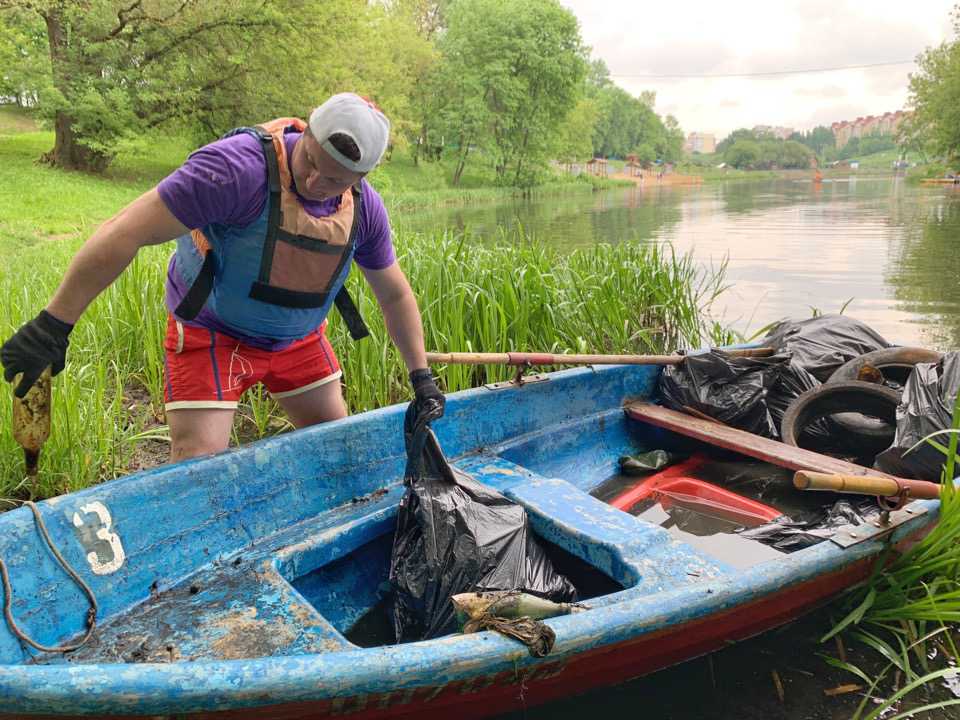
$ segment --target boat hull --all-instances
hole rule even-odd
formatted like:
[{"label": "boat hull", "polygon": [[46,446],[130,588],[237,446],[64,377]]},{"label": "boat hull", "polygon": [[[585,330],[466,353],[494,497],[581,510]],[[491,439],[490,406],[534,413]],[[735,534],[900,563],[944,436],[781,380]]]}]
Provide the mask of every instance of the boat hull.
[{"label": "boat hull", "polygon": [[[937,501],[916,501],[912,517],[891,527],[889,537],[862,537],[854,543],[825,542],[776,559],[740,566],[600,501],[589,492],[616,472],[620,455],[659,446],[672,433],[629,404],[654,395],[657,369],[626,366],[552,373],[549,381],[501,391],[478,389],[449,396],[444,425],[435,426],[441,445],[458,467],[524,506],[539,539],[590,566],[618,587],[589,598],[590,611],[547,620],[558,638],[548,658],[532,658],[523,645],[488,631],[414,643],[359,646],[348,636],[357,619],[377,602],[373,591],[383,579],[402,485],[402,407],[387,408],[270,440],[232,453],[150,471],[42,504],[53,537],[75,567],[100,559],[93,571],[84,571],[107,609],[104,634],[66,660],[36,657],[0,631],[0,718],[107,717],[151,718],[488,717],[637,678],[789,622],[863,579],[888,542],[906,543],[932,527],[937,515]],[[77,628],[85,608],[82,596],[51,562],[26,509],[0,515],[0,552],[12,566],[17,618],[46,642],[61,641]],[[109,544],[90,545],[91,508],[99,509],[126,552],[112,554]],[[763,446],[765,455],[792,452],[793,461],[810,464],[795,448]],[[163,651],[168,641],[169,662],[142,653]],[[712,423],[701,429],[706,435],[721,427]],[[266,652],[252,640],[269,640]]]},{"label": "boat hull", "polygon": [[[310,718],[345,717],[367,720],[408,717],[469,720],[489,717],[534,706],[598,688],[615,685],[703,655],[785,624],[818,607],[844,589],[866,578],[871,568],[871,559],[864,559],[839,571],[823,575],[749,603],[665,630],[564,658],[550,658],[518,671],[505,671],[492,675],[478,675],[442,685],[411,688],[387,693],[327,699],[313,702],[265,705],[230,711],[179,713],[175,717],[195,720],[298,720]],[[67,717],[157,718],[152,715],[72,715]],[[25,716],[0,713],[0,720],[12,720]],[[42,714],[30,718],[62,718],[66,716]]]}]

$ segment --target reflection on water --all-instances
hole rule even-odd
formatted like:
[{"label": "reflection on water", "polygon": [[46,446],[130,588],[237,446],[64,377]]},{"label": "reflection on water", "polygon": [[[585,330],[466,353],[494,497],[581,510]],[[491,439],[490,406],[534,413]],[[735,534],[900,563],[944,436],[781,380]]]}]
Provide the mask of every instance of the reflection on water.
[{"label": "reflection on water", "polygon": [[468,229],[480,237],[493,237],[522,225],[526,234],[567,247],[635,239],[648,242],[669,241],[681,251],[691,251],[704,266],[717,266],[728,258],[727,277],[732,286],[714,305],[712,314],[747,335],[780,317],[806,317],[814,310],[837,312],[850,300],[846,313],[865,321],[893,342],[951,349],[960,342],[960,261],[955,246],[960,228],[960,193],[953,189],[909,186],[900,178],[851,178],[828,181],[819,186],[805,180],[715,184],[689,188],[646,187],[473,207],[421,211],[394,218],[398,226],[427,231],[439,227]]}]

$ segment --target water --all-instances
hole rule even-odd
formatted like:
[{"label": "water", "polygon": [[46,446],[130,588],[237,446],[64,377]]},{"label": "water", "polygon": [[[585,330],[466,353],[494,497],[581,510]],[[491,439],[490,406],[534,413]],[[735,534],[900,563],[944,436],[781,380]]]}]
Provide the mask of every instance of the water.
[{"label": "water", "polygon": [[440,228],[465,229],[489,238],[520,223],[527,234],[569,248],[634,239],[647,242],[670,242],[680,251],[691,251],[702,267],[717,267],[726,260],[729,288],[711,308],[711,315],[747,335],[778,319],[810,317],[812,311],[837,312],[850,301],[845,313],[867,322],[890,341],[945,350],[957,347],[960,340],[960,255],[955,248],[960,229],[960,193],[952,188],[908,186],[902,178],[841,178],[818,186],[807,180],[721,183],[690,187],[647,187],[469,207],[418,211],[393,218],[399,226],[428,232]]}]

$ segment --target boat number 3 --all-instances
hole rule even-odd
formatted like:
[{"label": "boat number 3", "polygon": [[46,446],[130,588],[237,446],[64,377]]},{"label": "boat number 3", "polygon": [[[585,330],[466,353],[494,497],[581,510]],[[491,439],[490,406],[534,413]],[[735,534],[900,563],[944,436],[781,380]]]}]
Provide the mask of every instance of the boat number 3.
[{"label": "boat number 3", "polygon": [[93,572],[98,575],[110,574],[118,570],[125,562],[125,553],[120,538],[112,529],[112,518],[107,508],[100,501],[94,501],[80,507],[80,511],[74,513],[72,520],[79,533],[81,542],[88,551],[86,557]]}]

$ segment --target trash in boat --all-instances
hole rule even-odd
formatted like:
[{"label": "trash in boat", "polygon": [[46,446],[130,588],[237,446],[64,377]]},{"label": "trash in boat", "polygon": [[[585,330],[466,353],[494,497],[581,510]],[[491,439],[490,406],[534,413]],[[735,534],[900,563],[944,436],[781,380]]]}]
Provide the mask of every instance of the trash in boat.
[{"label": "trash in boat", "polygon": [[489,629],[519,640],[528,646],[531,656],[543,657],[550,653],[556,636],[551,628],[540,620],[590,609],[584,605],[573,603],[558,603],[528,594],[514,591],[480,592],[462,593],[452,596],[451,601],[464,634]]},{"label": "trash in boat", "polygon": [[405,480],[407,491],[400,503],[390,566],[390,581],[394,594],[394,626],[398,642],[435,638],[457,630],[451,596],[466,592],[506,590],[529,593],[560,602],[576,602],[578,593],[572,583],[557,571],[531,531],[525,508],[448,464],[429,425],[430,417],[418,421],[411,405],[404,422],[408,458]]},{"label": "trash in boat", "polygon": [[529,617],[538,620],[585,611],[590,608],[580,603],[569,603],[555,602],[525,593],[514,591],[498,591],[494,592],[471,592],[454,595],[451,599],[458,621],[463,625],[472,620],[476,620],[485,615],[491,615],[505,619],[514,619],[522,617]]},{"label": "trash in boat", "polygon": [[618,461],[622,473],[628,475],[643,475],[661,470],[676,462],[678,457],[664,450],[658,449],[634,455],[621,456]]},{"label": "trash in boat", "polygon": [[[809,372],[799,365],[795,360],[791,359],[784,367],[777,382],[771,390],[767,400],[775,424],[782,436],[782,422],[789,406],[799,397],[806,392],[820,387],[821,382]],[[832,447],[837,428],[830,418],[826,417],[811,422],[802,429],[802,447],[825,450]]]},{"label": "trash in boat", "polygon": [[878,516],[881,512],[874,497],[863,497],[855,500],[840,500],[818,511],[794,517],[782,516],[766,524],[741,531],[739,536],[757,541],[784,552],[794,552],[830,539],[836,532],[837,528],[849,525],[861,525]]},{"label": "trash in boat", "polygon": [[[878,456],[875,465],[880,470],[903,477],[935,481],[939,481],[945,457],[937,449],[921,440],[932,433],[950,428],[955,400],[960,387],[960,353],[952,352],[944,355],[940,362],[917,364],[907,381],[896,414],[896,430],[892,445]],[[941,444],[946,444],[946,440],[941,436]]]},{"label": "trash in boat", "polygon": [[[763,358],[734,358],[718,350],[688,356],[681,365],[664,368],[658,383],[664,406],[690,414],[708,417],[732,427],[869,466],[894,440],[894,414],[902,386],[913,368],[941,355],[922,348],[894,347],[863,322],[837,314],[796,321],[787,319],[774,326],[762,342],[777,354]],[[893,448],[886,457],[888,471],[928,480],[931,467],[940,468],[941,462],[927,452],[927,457],[902,461]],[[941,405],[949,418],[953,405]]]},{"label": "trash in boat", "polygon": [[822,382],[826,382],[835,370],[850,360],[870,352],[892,346],[885,339],[863,322],[843,315],[823,315],[801,321],[785,320],[775,325],[760,343],[765,346],[772,347],[776,353],[788,353],[797,364]]},{"label": "trash in boat", "polygon": [[[836,499],[796,491],[792,481],[793,471],[756,460],[719,460],[709,455],[698,453],[642,480],[623,475],[615,476],[593,491],[593,495],[641,519],[663,527],[688,544],[702,545],[731,565],[746,567],[774,556],[771,552],[789,553],[828,540],[841,525],[859,525],[878,516],[880,509],[873,497]],[[770,547],[762,552],[757,545]]]},{"label": "trash in boat", "polygon": [[783,443],[804,447],[805,429],[824,417],[849,415],[875,418],[879,422],[874,426],[864,424],[835,433],[830,442],[831,448],[835,453],[847,455],[861,464],[869,467],[879,453],[889,446],[894,437],[897,408],[900,398],[900,392],[881,384],[854,380],[825,384],[804,393],[791,403],[783,417],[781,431]]},{"label": "trash in boat", "polygon": [[768,395],[780,377],[787,356],[775,356],[760,358],[736,357],[719,350],[688,356],[681,365],[665,367],[660,376],[659,389],[664,405],[672,409],[683,411],[689,408],[736,428],[775,439],[779,436],[768,402]]}]

